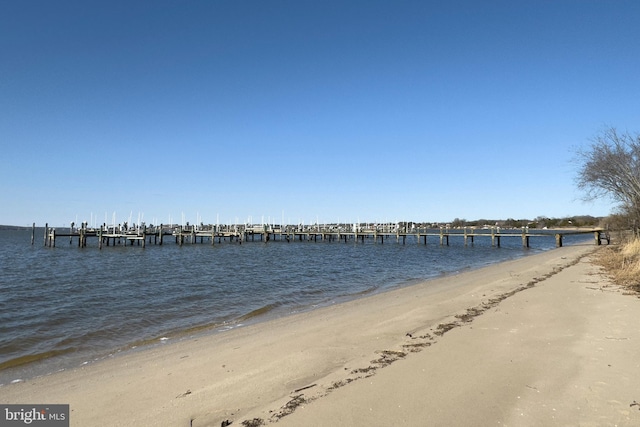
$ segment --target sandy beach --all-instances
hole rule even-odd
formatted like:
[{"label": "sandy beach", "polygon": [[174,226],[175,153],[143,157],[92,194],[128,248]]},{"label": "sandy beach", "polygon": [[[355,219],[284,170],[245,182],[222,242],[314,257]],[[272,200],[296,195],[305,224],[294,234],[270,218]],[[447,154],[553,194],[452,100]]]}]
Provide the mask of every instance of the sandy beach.
[{"label": "sandy beach", "polygon": [[72,370],[0,387],[0,403],[70,403],[72,426],[219,426],[228,419],[234,425],[326,426],[331,425],[368,426],[465,426],[469,425],[532,426],[625,426],[640,424],[640,336],[640,300],[613,286],[590,261],[594,246],[578,244],[364,298],[211,335],[189,338],[118,356]]}]

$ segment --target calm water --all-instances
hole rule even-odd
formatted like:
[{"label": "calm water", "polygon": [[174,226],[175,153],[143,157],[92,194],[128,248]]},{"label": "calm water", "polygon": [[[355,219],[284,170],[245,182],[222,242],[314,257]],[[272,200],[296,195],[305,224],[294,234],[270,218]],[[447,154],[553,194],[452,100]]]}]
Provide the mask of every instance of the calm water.
[{"label": "calm water", "polygon": [[[391,238],[383,244],[372,242],[257,242],[178,245],[169,237],[163,246],[111,246],[98,250],[96,238],[89,238],[88,247],[83,249],[63,238],[58,239],[56,248],[43,248],[42,230],[37,230],[35,245],[30,245],[31,231],[0,231],[0,384],[75,366],[144,344],[160,343],[202,330],[219,331],[275,316],[284,315],[414,283],[422,280],[520,257],[554,248],[554,237],[531,238],[531,249],[522,249],[520,238],[503,238],[500,248],[491,247],[490,238],[475,238],[475,245],[465,247],[461,237],[451,238],[450,246],[440,246],[437,238],[432,237],[426,246],[408,238],[405,245]],[[565,243],[591,239],[591,234],[565,238]]]}]

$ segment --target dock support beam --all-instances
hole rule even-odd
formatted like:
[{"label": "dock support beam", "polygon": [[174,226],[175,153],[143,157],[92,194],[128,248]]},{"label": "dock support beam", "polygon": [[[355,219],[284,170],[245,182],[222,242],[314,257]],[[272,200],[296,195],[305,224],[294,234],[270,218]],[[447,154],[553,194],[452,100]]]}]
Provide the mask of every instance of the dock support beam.
[{"label": "dock support beam", "polygon": [[527,228],[523,227],[522,230],[522,241],[523,247],[529,248],[529,237],[527,233]]},{"label": "dock support beam", "polygon": [[563,246],[563,238],[562,234],[557,233],[559,234],[555,234],[556,243],[556,247],[558,248]]},{"label": "dock support beam", "polygon": [[445,234],[442,227],[440,229],[440,245],[442,246],[444,245],[444,241],[446,241],[446,245],[449,246],[449,235],[448,230],[446,234]]},{"label": "dock support beam", "polygon": [[491,240],[492,246],[495,246],[500,247],[501,245],[499,231],[499,227],[496,234],[496,228],[492,228],[491,231]]}]

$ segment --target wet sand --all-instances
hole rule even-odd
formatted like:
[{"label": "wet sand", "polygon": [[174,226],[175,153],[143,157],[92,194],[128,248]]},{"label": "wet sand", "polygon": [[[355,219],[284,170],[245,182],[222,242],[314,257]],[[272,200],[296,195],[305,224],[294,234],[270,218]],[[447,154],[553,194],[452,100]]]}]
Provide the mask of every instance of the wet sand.
[{"label": "wet sand", "polygon": [[534,425],[640,425],[640,373],[640,300],[612,286],[588,258],[595,246],[570,246],[352,301],[215,334],[183,340],[111,358],[95,364],[0,388],[0,403],[70,403],[72,426],[220,426],[226,419],[239,426],[277,423],[282,426],[497,425],[509,426]]}]

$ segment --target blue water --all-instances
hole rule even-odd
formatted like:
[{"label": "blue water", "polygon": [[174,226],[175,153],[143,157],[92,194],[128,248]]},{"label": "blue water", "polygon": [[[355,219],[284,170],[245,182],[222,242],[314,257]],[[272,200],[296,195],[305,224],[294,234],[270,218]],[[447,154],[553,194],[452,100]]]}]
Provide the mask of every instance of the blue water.
[{"label": "blue water", "polygon": [[[12,231],[0,230],[0,384],[79,365],[132,347],[161,342],[161,339],[178,339],[186,334],[221,331],[251,322],[301,311],[411,284],[427,279],[517,258],[554,248],[554,236],[531,238],[531,249],[523,248],[521,238],[502,238],[501,247],[492,247],[490,238],[476,238],[474,245],[465,246],[462,237],[451,237],[449,246],[440,246],[438,238],[431,237],[426,246],[409,237],[405,244],[389,238],[382,244],[373,240],[342,242],[282,241],[233,243],[228,242],[178,245],[169,237],[163,245],[97,247],[97,238],[89,239],[87,248],[79,248],[76,240],[70,245],[67,238],[58,238],[56,248],[44,247],[40,229],[36,234],[35,244],[31,246],[31,230]],[[591,235],[565,237],[565,244],[592,239]]]}]

